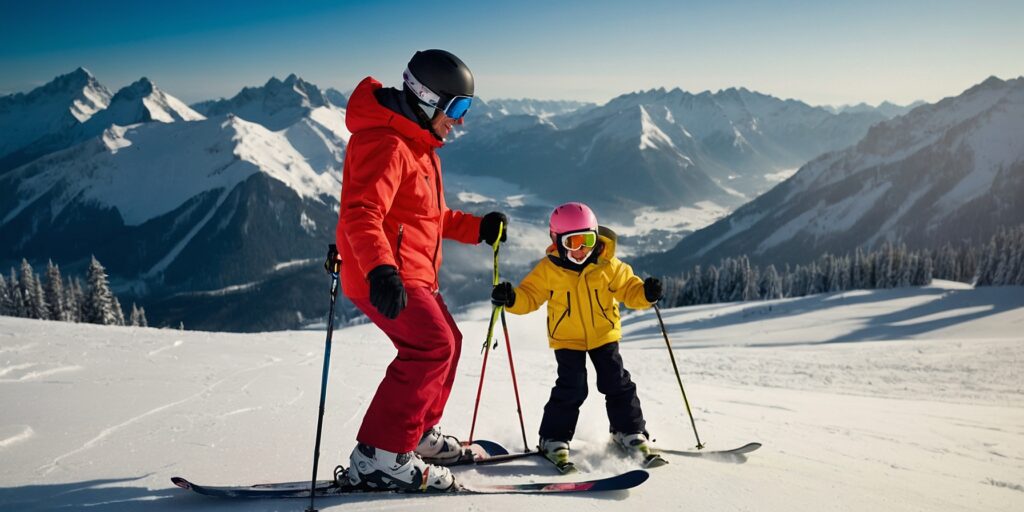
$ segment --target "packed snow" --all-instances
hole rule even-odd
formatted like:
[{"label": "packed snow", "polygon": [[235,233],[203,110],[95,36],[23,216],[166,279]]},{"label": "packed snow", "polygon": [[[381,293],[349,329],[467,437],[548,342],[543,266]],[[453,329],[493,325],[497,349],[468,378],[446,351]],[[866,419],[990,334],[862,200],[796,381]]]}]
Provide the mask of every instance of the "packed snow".
[{"label": "packed snow", "polygon": [[[849,292],[767,302],[723,304],[662,310],[701,439],[709,450],[730,448],[755,440],[765,445],[751,455],[728,458],[690,458],[695,439],[653,311],[625,313],[622,356],[638,387],[649,428],[671,464],[651,471],[651,480],[630,491],[574,496],[368,496],[317,500],[323,510],[622,510],[893,510],[1021,510],[1024,505],[1024,334],[1024,290],[1018,287],[973,289],[956,283],[938,282],[927,288]],[[235,502],[205,498],[171,486],[171,476],[213,485],[303,480],[309,478],[324,348],[323,331],[236,334],[82,325],[0,317],[0,506],[1,510],[304,510],[306,500]],[[339,328],[334,334],[320,473],[323,478],[349,454],[361,417],[394,350],[378,330],[369,324]],[[591,397],[583,408],[572,451],[583,474],[562,477],[539,460],[454,470],[462,482],[546,481],[609,475],[634,467],[609,447],[605,412],[591,375]],[[529,443],[534,443],[543,405],[555,377],[554,360],[545,340],[544,312],[508,318]],[[465,336],[459,375],[441,427],[466,438],[481,367],[481,348],[490,306],[482,303],[456,315]],[[476,436],[497,441],[515,451],[523,448],[503,340],[488,364]]]}]

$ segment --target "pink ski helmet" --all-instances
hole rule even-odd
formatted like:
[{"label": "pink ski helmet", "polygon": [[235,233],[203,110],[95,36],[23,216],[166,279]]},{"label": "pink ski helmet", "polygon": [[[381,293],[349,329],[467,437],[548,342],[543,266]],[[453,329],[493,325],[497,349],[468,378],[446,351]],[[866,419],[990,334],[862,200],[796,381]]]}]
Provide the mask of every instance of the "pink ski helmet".
[{"label": "pink ski helmet", "polygon": [[589,207],[582,203],[576,202],[569,202],[556,207],[551,214],[549,226],[550,232],[555,235],[587,230],[598,231],[598,222],[596,216]]}]

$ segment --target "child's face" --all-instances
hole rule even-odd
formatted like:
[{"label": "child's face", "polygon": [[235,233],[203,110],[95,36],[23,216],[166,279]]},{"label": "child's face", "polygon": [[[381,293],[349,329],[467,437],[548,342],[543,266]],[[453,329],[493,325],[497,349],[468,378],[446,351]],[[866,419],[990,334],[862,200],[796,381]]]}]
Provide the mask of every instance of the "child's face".
[{"label": "child's face", "polygon": [[580,263],[586,260],[586,259],[594,249],[593,247],[582,247],[581,249],[572,251],[567,251],[568,255],[577,263]]},{"label": "child's face", "polygon": [[[582,264],[590,255],[596,246],[596,232],[591,231],[589,232],[580,232],[562,235],[561,237],[557,237],[552,233],[553,241],[557,244],[561,244],[564,249],[569,260],[577,264]],[[576,247],[575,249],[570,247]]]}]

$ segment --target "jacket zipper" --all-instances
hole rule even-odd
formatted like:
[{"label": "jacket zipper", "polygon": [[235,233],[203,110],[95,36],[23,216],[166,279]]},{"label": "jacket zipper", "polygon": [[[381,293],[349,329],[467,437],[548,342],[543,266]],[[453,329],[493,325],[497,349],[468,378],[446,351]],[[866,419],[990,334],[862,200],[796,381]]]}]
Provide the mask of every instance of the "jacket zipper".
[{"label": "jacket zipper", "polygon": [[597,289],[594,289],[594,298],[597,302],[598,306],[599,307],[603,317],[610,323],[614,330],[615,324],[610,319],[605,312],[605,309],[600,301]]},{"label": "jacket zipper", "polygon": [[567,307],[566,309],[556,322],[554,328],[551,329],[550,335],[553,339],[557,328],[560,324],[567,316],[571,316],[571,299],[570,292],[566,291],[567,301]]},{"label": "jacket zipper", "polygon": [[[580,321],[580,326],[582,327],[583,331],[583,335],[584,343],[588,345],[587,340],[589,339],[589,335],[586,328],[585,323],[585,321],[581,316]],[[579,308],[582,309],[582,303],[580,299],[580,303]],[[589,293],[588,295],[588,301],[589,299]]]},{"label": "jacket zipper", "polygon": [[[443,222],[443,213],[441,210],[441,189],[440,170],[436,160],[436,155],[432,150],[429,156],[435,172],[435,184],[436,200],[435,204],[442,222]],[[434,285],[435,289],[439,289],[437,260],[443,236],[443,227],[439,224],[439,229],[435,244],[435,249],[432,261],[435,277],[435,281]]]},{"label": "jacket zipper", "polygon": [[404,225],[399,223],[398,228],[398,232],[396,244],[396,262],[399,268],[403,267],[402,266],[402,259],[400,251],[404,233]]},{"label": "jacket zipper", "polygon": [[[588,300],[590,303],[591,319],[592,325],[596,331],[597,328],[596,323],[596,318],[593,313],[594,309],[594,301],[588,293]],[[587,276],[584,276],[584,281],[585,287],[589,287],[589,283],[587,280]],[[596,289],[595,292],[596,295]],[[602,312],[603,314],[603,309]]]}]

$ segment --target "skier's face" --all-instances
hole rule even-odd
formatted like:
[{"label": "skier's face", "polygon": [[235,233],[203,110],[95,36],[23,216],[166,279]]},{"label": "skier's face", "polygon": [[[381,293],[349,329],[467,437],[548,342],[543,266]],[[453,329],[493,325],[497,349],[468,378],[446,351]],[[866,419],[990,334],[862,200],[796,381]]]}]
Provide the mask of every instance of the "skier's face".
[{"label": "skier's face", "polygon": [[579,262],[585,261],[585,260],[590,254],[593,251],[594,247],[585,247],[585,246],[577,250],[567,251],[568,253],[574,261]]},{"label": "skier's face", "polygon": [[433,129],[436,134],[443,139],[446,138],[454,125],[462,125],[465,118],[453,119],[447,116],[439,109],[437,109],[431,123]]}]

